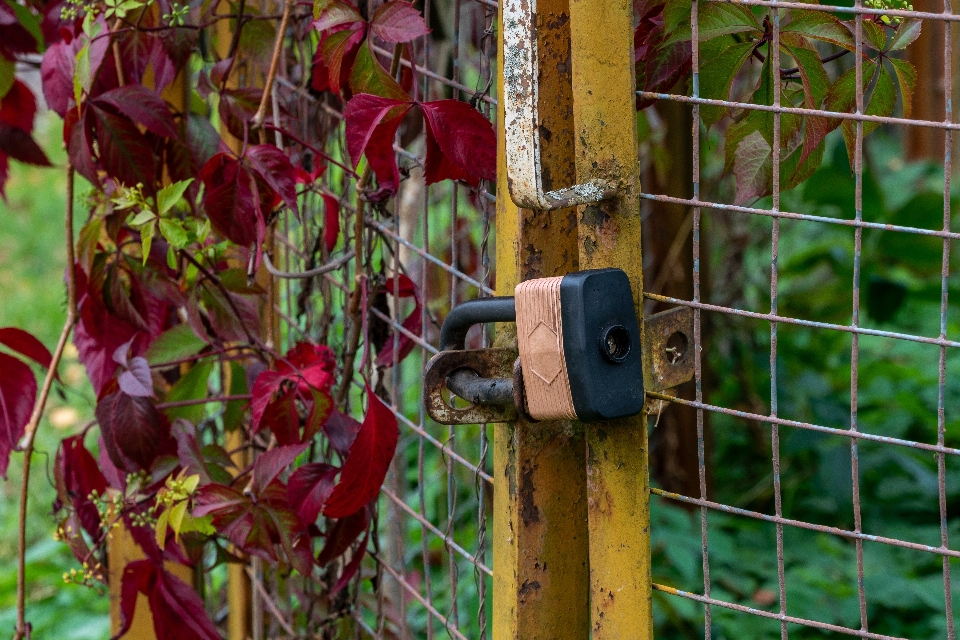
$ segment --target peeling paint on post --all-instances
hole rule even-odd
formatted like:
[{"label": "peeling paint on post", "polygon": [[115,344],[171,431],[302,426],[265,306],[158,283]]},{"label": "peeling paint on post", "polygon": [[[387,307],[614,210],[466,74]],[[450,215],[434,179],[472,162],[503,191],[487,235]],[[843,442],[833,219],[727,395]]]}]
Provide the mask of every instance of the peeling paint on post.
[{"label": "peeling paint on post", "polygon": [[[581,207],[579,226],[579,269],[619,267],[630,277],[638,317],[642,317],[642,273],[639,196],[640,190],[634,93],[633,34],[633,7],[630,0],[571,0],[571,54],[573,78],[577,181],[606,180],[618,185],[616,199]],[[586,426],[592,640],[644,640],[652,638],[651,588],[649,526],[649,490],[646,416],[646,412],[631,418]]]},{"label": "peeling paint on post", "polygon": [[[495,640],[580,640],[589,637],[589,588],[584,430],[577,422],[530,422],[519,421],[494,425],[494,554],[493,636]],[[496,222],[498,295],[513,295],[514,286],[523,280],[559,275],[578,269],[576,210],[569,208],[552,211],[520,209],[508,198],[503,103],[501,99],[498,117],[498,151],[499,155]],[[534,25],[537,36],[539,88],[539,120],[528,129],[539,136],[538,153],[547,190],[575,183],[573,160],[574,147],[570,77],[568,0],[539,0]],[[496,346],[516,349],[516,325],[506,324],[497,326]],[[501,75],[500,97],[505,94]]]}]

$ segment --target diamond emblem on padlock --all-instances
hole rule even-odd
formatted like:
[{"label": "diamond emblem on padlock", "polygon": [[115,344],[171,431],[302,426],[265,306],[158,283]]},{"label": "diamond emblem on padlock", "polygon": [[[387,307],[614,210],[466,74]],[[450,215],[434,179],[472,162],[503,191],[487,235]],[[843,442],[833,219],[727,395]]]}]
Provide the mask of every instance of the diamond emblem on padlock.
[{"label": "diamond emblem on padlock", "polygon": [[528,334],[527,342],[530,355],[530,371],[548,384],[552,384],[562,370],[563,366],[558,334],[542,321]]}]

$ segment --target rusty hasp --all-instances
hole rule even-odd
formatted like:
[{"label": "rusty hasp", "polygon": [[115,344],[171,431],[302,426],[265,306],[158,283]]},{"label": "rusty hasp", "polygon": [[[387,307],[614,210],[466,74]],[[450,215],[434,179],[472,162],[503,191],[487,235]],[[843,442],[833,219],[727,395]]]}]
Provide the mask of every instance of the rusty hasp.
[{"label": "rusty hasp", "polygon": [[685,307],[678,307],[645,318],[644,323],[643,365],[645,391],[650,392],[658,392],[673,388],[692,379],[694,374],[693,340],[694,320],[693,308]]},{"label": "rusty hasp", "polygon": [[549,140],[552,135],[541,117],[540,98],[541,53],[537,35],[538,0],[504,0],[502,9],[504,57],[503,67],[506,150],[508,182],[511,197],[518,206],[541,210],[554,210],[576,205],[596,203],[613,197],[616,193],[616,184],[604,179],[596,179],[567,187],[553,188],[545,182],[542,138]]},{"label": "rusty hasp", "polygon": [[[429,416],[438,423],[451,425],[506,422],[516,419],[517,411],[513,401],[513,385],[512,376],[517,353],[512,349],[493,348],[473,350],[450,350],[440,352],[431,359],[424,370],[423,389],[424,405]],[[443,396],[446,389],[476,403],[463,408],[454,407]],[[485,401],[495,402],[503,399],[503,404],[478,403]]]}]

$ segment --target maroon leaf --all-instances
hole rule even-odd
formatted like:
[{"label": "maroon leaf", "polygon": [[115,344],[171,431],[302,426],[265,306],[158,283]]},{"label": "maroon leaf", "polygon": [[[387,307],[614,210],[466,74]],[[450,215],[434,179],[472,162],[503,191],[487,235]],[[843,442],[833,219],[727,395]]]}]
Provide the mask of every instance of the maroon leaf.
[{"label": "maroon leaf", "polygon": [[104,475],[99,468],[96,460],[83,444],[83,435],[77,435],[63,440],[57,454],[55,472],[55,476],[58,481],[58,492],[62,501],[71,503],[83,528],[89,533],[92,538],[97,539],[101,523],[100,514],[90,498],[91,493],[95,491],[102,496],[107,488],[107,482]]},{"label": "maroon leaf", "polygon": [[329,390],[333,383],[332,375],[336,368],[336,364],[332,350],[325,345],[316,345],[310,342],[299,342],[287,352],[283,360],[278,361],[277,370],[292,379],[299,378],[299,387],[302,392],[307,393],[310,387],[321,390]]},{"label": "maroon leaf", "polygon": [[200,179],[206,184],[203,205],[214,229],[223,236],[238,245],[251,245],[256,241],[258,220],[260,215],[254,202],[251,177],[238,160],[225,153],[218,153],[209,160],[200,171]]},{"label": "maroon leaf", "polygon": [[145,193],[152,194],[154,190],[155,164],[153,151],[146,139],[133,122],[128,118],[115,115],[93,104],[89,107],[94,119],[96,130],[96,138],[99,150],[99,159],[103,169],[108,175],[127,186],[143,185]]},{"label": "maroon leaf", "polygon": [[149,363],[145,358],[139,357],[135,357],[130,360],[126,371],[122,372],[118,378],[118,383],[121,391],[131,396],[140,397],[155,397]]},{"label": "maroon leaf", "polygon": [[220,640],[221,636],[206,614],[203,601],[195,590],[152,559],[133,561],[125,567],[121,585],[120,620],[120,631],[112,638],[117,639],[124,636],[132,624],[139,593],[147,596],[153,620],[154,630],[158,638],[176,638],[186,640]]},{"label": "maroon leaf", "polygon": [[[412,312],[402,321],[402,327],[414,335],[419,335],[422,329],[422,312],[421,303],[416,286],[408,276],[402,274],[396,278],[389,279],[380,291],[389,295],[396,295],[401,298],[412,297],[415,301],[415,306]],[[395,338],[388,338],[383,348],[378,354],[375,363],[378,367],[389,367],[394,365],[394,354]],[[396,339],[397,349],[397,363],[401,362],[414,349],[415,343],[406,333],[400,333]]]},{"label": "maroon leaf", "polygon": [[149,131],[161,136],[175,138],[177,134],[172,115],[165,101],[156,93],[141,85],[129,84],[101,94],[94,100],[94,104],[111,106],[121,114],[142,125]]},{"label": "maroon leaf", "polygon": [[283,202],[299,217],[299,210],[297,204],[297,196],[295,174],[294,168],[285,154],[276,147],[271,145],[256,145],[248,148],[245,158],[271,189],[282,198]]},{"label": "maroon leaf", "polygon": [[408,42],[430,33],[422,15],[411,3],[403,0],[392,0],[378,7],[371,21],[371,31],[378,37],[385,41],[393,43]]},{"label": "maroon leaf", "polygon": [[455,100],[441,100],[421,104],[427,127],[427,155],[425,165],[425,178],[428,185],[447,178],[462,179],[474,184],[480,179],[493,181],[496,177],[496,134],[490,122],[468,104]]},{"label": "maroon leaf", "polygon": [[47,103],[61,118],[65,118],[68,110],[73,102],[73,75],[76,64],[79,41],[74,39],[73,43],[61,42],[51,45],[43,55],[43,61],[40,65],[40,77],[43,82],[43,96]]},{"label": "maroon leaf", "polygon": [[331,90],[329,69],[323,57],[321,47],[318,43],[317,49],[313,57],[311,67],[311,79],[310,88],[313,92],[320,93]]},{"label": "maroon leaf", "polygon": [[107,395],[97,403],[95,414],[101,428],[108,454],[115,465],[126,472],[149,470],[157,456],[164,452],[175,453],[176,447],[170,435],[170,427],[165,417],[159,413],[150,401],[142,397],[134,397],[120,391],[116,391]]},{"label": "maroon leaf", "polygon": [[308,526],[316,522],[325,502],[332,492],[336,475],[339,469],[331,465],[323,463],[308,463],[296,469],[290,477],[287,484],[288,497],[291,508],[298,514],[304,526]]},{"label": "maroon leaf", "polygon": [[230,134],[242,141],[245,137],[245,130],[248,130],[247,124],[257,111],[263,91],[250,87],[244,87],[237,89],[230,89],[221,92],[218,110],[222,121],[226,126]]},{"label": "maroon leaf", "polygon": [[0,477],[5,479],[10,455],[23,435],[36,399],[37,383],[33,373],[23,361],[0,352]]},{"label": "maroon leaf", "polygon": [[324,240],[328,251],[332,251],[336,245],[340,232],[340,212],[339,201],[334,197],[327,194],[322,194],[324,205],[325,220],[324,229]]},{"label": "maroon leaf", "polygon": [[180,464],[188,475],[196,474],[200,476],[200,483],[206,484],[211,482],[211,476],[197,435],[195,426],[186,420],[178,419],[173,424],[171,432],[177,443],[177,456]]},{"label": "maroon leaf", "polygon": [[13,59],[19,54],[36,53],[38,45],[37,41],[27,28],[21,24],[15,12],[5,3],[0,3],[0,53],[8,59]]},{"label": "maroon leaf", "polygon": [[50,161],[40,147],[27,131],[10,125],[5,122],[0,122],[0,152],[18,161],[38,166],[51,166]]},{"label": "maroon leaf", "polygon": [[341,0],[331,0],[322,11],[319,17],[312,25],[317,31],[321,31],[343,25],[355,23],[364,21],[363,18],[353,6]]},{"label": "maroon leaf", "polygon": [[366,553],[366,549],[369,536],[369,531],[367,531],[359,546],[354,550],[353,555],[350,561],[344,569],[341,575],[331,590],[331,597],[347,586],[349,583],[358,572],[362,561]]},{"label": "maroon leaf", "polygon": [[254,464],[253,473],[253,490],[256,495],[261,495],[274,480],[289,466],[293,463],[298,456],[306,450],[307,444],[297,444],[289,446],[280,446],[265,452],[259,456]]},{"label": "maroon leaf", "polygon": [[316,561],[321,567],[345,553],[361,534],[366,531],[369,523],[369,510],[365,508],[345,518],[339,519],[327,533],[327,540]]},{"label": "maroon leaf", "polygon": [[78,267],[78,293],[80,297],[80,319],[75,330],[74,342],[78,350],[80,362],[84,365],[95,392],[99,395],[108,381],[112,379],[117,369],[117,364],[111,357],[119,346],[131,339],[137,333],[137,329],[108,310],[97,292],[86,292],[87,278]]},{"label": "maroon leaf", "polygon": [[355,439],[360,428],[360,422],[344,414],[337,410],[333,410],[323,426],[323,430],[330,441],[334,449],[341,455],[346,456]]},{"label": "maroon leaf", "polygon": [[20,79],[15,79],[10,89],[0,102],[0,120],[12,126],[30,133],[33,129],[36,106],[36,101],[33,93]]},{"label": "maroon leaf", "polygon": [[33,360],[43,367],[48,369],[51,363],[52,356],[47,348],[36,338],[31,334],[23,330],[12,327],[0,328],[0,343],[21,354]]},{"label": "maroon leaf", "polygon": [[395,415],[373,392],[368,385],[367,396],[369,405],[366,416],[352,445],[342,471],[339,484],[335,488],[324,508],[324,514],[329,517],[338,518],[353,514],[378,495],[380,489],[395,451],[398,437],[397,421]]}]

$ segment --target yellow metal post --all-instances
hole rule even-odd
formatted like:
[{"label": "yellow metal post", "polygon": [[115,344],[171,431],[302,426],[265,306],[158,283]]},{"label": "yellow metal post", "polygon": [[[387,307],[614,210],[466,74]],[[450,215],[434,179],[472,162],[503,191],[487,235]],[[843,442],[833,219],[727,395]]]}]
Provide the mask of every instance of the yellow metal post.
[{"label": "yellow metal post", "polygon": [[[589,636],[585,448],[582,426],[571,422],[529,423],[519,419],[515,424],[499,424],[494,427],[494,554],[493,635],[496,640],[581,640]],[[523,280],[560,275],[577,270],[576,212],[573,208],[549,212],[518,209],[509,198],[504,150],[503,103],[500,99],[498,115],[498,148],[499,156],[496,223],[497,295],[513,295],[514,286]],[[537,32],[541,54],[540,78],[542,127],[547,134],[543,152],[544,174],[561,186],[575,179],[569,55],[569,0],[540,1],[538,5]],[[496,347],[516,347],[516,326],[507,324],[497,327]],[[501,27],[499,60],[503,60],[503,31]],[[500,73],[498,95],[503,96],[503,77]]]},{"label": "yellow metal post", "polygon": [[[571,0],[571,49],[577,182],[584,183],[601,178],[615,183],[618,197],[600,204],[580,207],[579,234],[579,269],[619,267],[630,277],[638,317],[642,317],[641,223],[639,201],[640,187],[636,129],[633,47],[633,7],[630,0]],[[652,639],[649,521],[649,493],[646,412],[632,418],[586,425],[591,605],[592,640]]]}]

